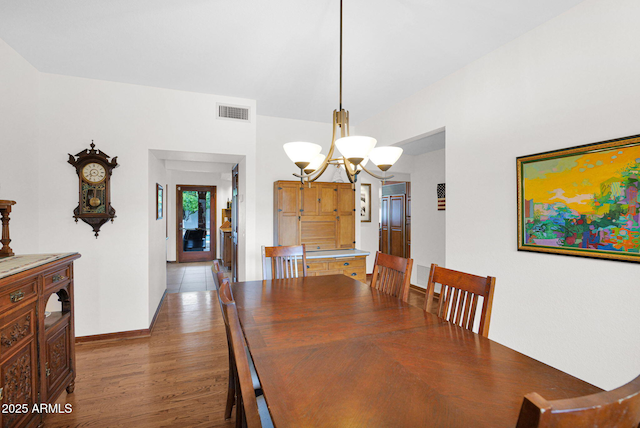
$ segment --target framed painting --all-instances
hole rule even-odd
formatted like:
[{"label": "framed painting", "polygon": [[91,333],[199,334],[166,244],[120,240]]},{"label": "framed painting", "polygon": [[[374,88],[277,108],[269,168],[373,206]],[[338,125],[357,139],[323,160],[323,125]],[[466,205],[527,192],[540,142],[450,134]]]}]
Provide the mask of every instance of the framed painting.
[{"label": "framed painting", "polygon": [[371,184],[363,183],[361,184],[360,205],[360,222],[371,222]]},{"label": "framed painting", "polygon": [[640,261],[640,135],[517,158],[518,240],[518,251],[532,251],[626,261]]},{"label": "framed painting", "polygon": [[157,209],[156,214],[156,220],[159,220],[163,218],[163,203],[164,201],[163,186],[157,183],[156,186],[156,205]]}]

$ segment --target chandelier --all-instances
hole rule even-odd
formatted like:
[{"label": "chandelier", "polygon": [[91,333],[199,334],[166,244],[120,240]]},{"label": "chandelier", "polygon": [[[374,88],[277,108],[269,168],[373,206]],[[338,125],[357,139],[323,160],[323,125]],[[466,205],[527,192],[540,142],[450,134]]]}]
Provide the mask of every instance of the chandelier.
[{"label": "chandelier", "polygon": [[[350,182],[356,183],[358,175],[362,170],[374,177],[383,181],[392,177],[381,176],[367,169],[366,164],[370,161],[385,173],[400,157],[403,151],[401,148],[392,146],[374,148],[378,140],[371,137],[363,136],[350,136],[349,127],[349,112],[342,108],[342,0],[340,0],[340,69],[339,110],[333,110],[333,132],[331,145],[327,156],[320,153],[322,149],[320,145],[308,142],[292,142],[284,144],[283,148],[290,159],[300,170],[300,174],[292,174],[300,178],[301,182],[312,182],[318,179],[325,171],[330,164],[339,167],[343,167]],[[340,157],[334,152],[337,147]]]}]

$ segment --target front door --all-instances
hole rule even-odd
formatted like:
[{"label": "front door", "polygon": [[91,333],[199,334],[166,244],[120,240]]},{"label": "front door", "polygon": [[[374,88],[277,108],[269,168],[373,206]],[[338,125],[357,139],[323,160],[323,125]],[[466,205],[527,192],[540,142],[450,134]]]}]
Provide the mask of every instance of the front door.
[{"label": "front door", "polygon": [[215,258],[216,250],[215,229],[216,221],[215,217],[216,209],[216,186],[177,185],[176,209],[177,235],[177,262],[211,261]]}]

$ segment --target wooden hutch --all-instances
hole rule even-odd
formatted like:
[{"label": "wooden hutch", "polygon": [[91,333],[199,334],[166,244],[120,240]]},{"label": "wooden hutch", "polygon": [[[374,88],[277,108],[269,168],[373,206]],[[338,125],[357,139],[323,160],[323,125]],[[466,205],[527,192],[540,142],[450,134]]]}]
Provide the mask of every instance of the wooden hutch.
[{"label": "wooden hutch", "polygon": [[316,182],[302,184],[298,181],[275,181],[274,186],[274,245],[279,246],[298,245],[305,244],[307,252],[307,268],[309,276],[337,274],[341,273],[362,281],[366,281],[366,257],[369,253],[355,249],[355,223],[356,217],[355,200],[355,190],[350,183]]}]

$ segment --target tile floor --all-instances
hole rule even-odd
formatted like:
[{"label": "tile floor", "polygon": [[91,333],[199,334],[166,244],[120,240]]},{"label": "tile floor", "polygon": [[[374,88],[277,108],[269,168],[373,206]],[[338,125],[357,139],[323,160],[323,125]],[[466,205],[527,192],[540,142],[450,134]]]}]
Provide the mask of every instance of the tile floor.
[{"label": "tile floor", "polygon": [[167,263],[167,293],[173,293],[200,291],[215,290],[211,268],[212,261],[206,262],[184,263]]}]

